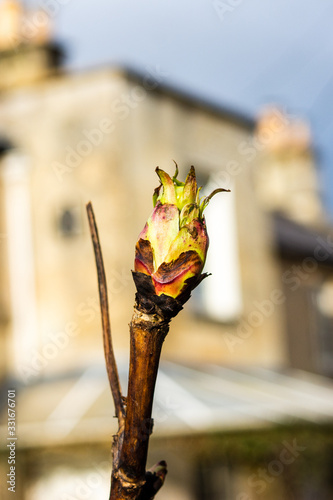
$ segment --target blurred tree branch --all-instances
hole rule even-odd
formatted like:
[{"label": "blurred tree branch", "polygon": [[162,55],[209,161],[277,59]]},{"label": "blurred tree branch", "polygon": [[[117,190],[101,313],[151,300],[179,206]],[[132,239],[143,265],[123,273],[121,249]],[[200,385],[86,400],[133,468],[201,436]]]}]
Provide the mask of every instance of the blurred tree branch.
[{"label": "blurred tree branch", "polygon": [[125,413],[118,372],[113,350],[109,312],[107,286],[104,266],[102,253],[100,245],[98,232],[92,205],[89,201],[87,205],[87,211],[89,224],[94,251],[97,271],[102,324],[103,334],[103,341],[107,373],[115,406],[116,416],[118,419],[120,428],[124,426]]}]

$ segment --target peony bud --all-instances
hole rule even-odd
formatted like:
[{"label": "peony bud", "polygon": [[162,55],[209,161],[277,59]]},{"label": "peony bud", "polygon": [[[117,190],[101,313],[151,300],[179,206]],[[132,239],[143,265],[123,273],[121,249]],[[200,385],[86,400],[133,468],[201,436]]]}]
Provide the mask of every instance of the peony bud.
[{"label": "peony bud", "polygon": [[189,297],[190,292],[206,275],[201,274],[205,263],[209,241],[203,212],[205,207],[217,192],[228,191],[224,189],[216,189],[207,197],[199,198],[200,189],[197,185],[195,170],[192,166],[185,182],[178,181],[178,168],[176,163],[176,172],[172,179],[166,172],[158,168],[156,170],[161,182],[160,186],[155,189],[153,197],[154,209],[138,239],[136,246],[135,267],[135,273],[142,273],[151,277],[156,296],[166,295],[178,300],[184,293]]}]

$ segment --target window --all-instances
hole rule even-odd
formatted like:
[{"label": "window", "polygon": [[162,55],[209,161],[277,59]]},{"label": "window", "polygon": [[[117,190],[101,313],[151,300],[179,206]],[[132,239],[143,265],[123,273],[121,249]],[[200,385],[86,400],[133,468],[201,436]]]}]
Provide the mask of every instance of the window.
[{"label": "window", "polygon": [[[212,273],[196,290],[194,296],[195,307],[198,312],[212,320],[222,322],[232,322],[238,320],[242,310],[242,301],[239,264],[235,196],[235,187],[230,186],[231,192],[217,194],[210,203],[205,210],[205,215],[209,237],[209,248],[205,268],[205,272]],[[219,186],[209,178],[202,191],[203,195],[208,195]]]},{"label": "window", "polygon": [[196,481],[196,498],[199,500],[218,500],[222,499],[229,500],[235,498],[233,494],[233,472],[231,468],[228,464],[219,463],[219,461],[203,460],[198,464],[198,468],[195,475]]},{"label": "window", "polygon": [[330,280],[323,283],[319,283],[319,275],[313,283],[302,284],[295,290],[291,290],[285,286],[286,302],[288,345],[289,349],[290,363],[293,368],[312,372],[327,376],[333,376],[333,315],[332,311],[333,289],[333,284]]},{"label": "window", "polygon": [[65,207],[60,210],[57,219],[57,226],[59,234],[64,237],[68,238],[76,236],[82,232],[81,221],[81,215],[79,207]]},{"label": "window", "polygon": [[317,310],[318,318],[319,344],[319,349],[322,373],[328,376],[333,376],[333,312],[332,308],[333,300],[333,281],[326,281],[316,295]]}]

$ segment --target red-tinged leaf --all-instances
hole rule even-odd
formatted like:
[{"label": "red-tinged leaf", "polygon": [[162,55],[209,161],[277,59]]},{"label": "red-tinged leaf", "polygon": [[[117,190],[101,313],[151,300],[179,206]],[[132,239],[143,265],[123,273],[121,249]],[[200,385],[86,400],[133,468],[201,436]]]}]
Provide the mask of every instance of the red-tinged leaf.
[{"label": "red-tinged leaf", "polygon": [[182,253],[177,259],[171,262],[161,264],[157,272],[152,275],[156,293],[158,295],[165,294],[176,298],[179,294],[184,286],[186,280],[192,277],[200,274],[203,267],[203,263],[198,254],[194,251],[188,251]]},{"label": "red-tinged leaf", "polygon": [[151,275],[154,271],[153,258],[153,251],[149,240],[145,240],[140,238],[136,244],[135,255],[135,271]]},{"label": "red-tinged leaf", "polygon": [[146,239],[146,237],[148,229],[148,224],[146,223],[144,227],[139,236],[139,239],[144,239],[142,240]]}]

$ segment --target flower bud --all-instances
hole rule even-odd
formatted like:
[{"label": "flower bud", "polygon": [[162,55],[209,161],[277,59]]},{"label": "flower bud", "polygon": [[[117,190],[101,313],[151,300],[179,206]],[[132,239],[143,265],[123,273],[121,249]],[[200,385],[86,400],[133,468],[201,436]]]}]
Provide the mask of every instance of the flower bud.
[{"label": "flower bud", "polygon": [[154,209],[139,237],[136,247],[135,264],[135,272],[142,273],[151,277],[156,296],[166,295],[178,300],[185,292],[189,296],[190,292],[206,275],[201,274],[205,263],[209,242],[203,210],[215,193],[228,190],[222,189],[217,189],[207,197],[199,198],[200,189],[197,185],[195,170],[192,166],[184,183],[178,180],[178,168],[176,164],[176,172],[172,178],[165,172],[157,167],[156,172],[160,180],[160,186],[155,189],[153,197]]}]

